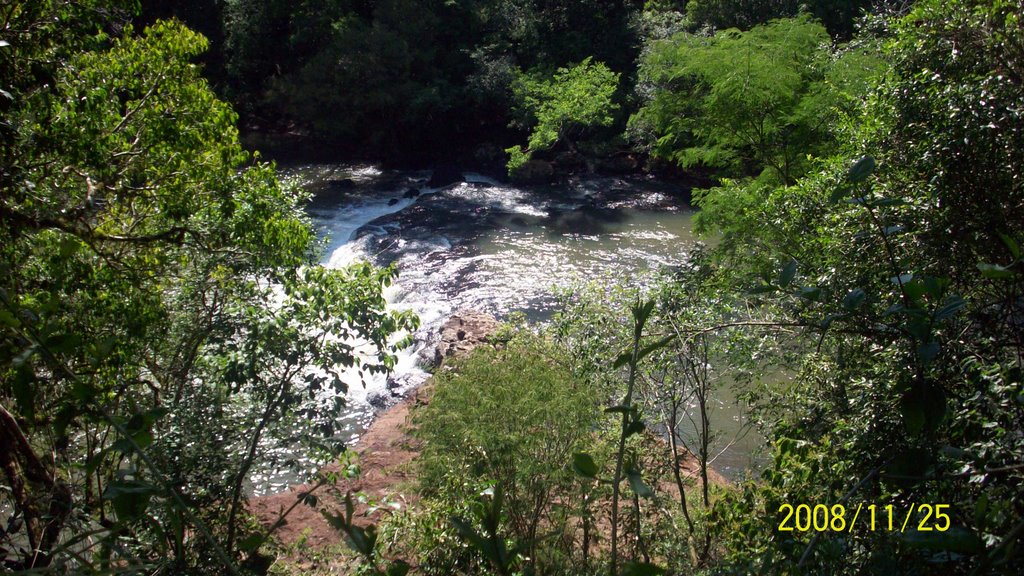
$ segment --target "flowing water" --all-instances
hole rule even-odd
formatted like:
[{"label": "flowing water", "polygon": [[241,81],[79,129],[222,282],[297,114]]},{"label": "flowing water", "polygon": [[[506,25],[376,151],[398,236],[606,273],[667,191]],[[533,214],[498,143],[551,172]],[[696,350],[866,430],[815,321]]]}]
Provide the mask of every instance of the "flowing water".
[{"label": "flowing water", "polygon": [[[553,288],[588,283],[640,283],[649,269],[680,264],[697,241],[691,230],[692,211],[674,186],[645,178],[585,177],[557,187],[522,188],[498,182],[478,174],[464,173],[465,181],[439,189],[425,187],[431,172],[383,171],[371,166],[308,165],[283,168],[283,175],[314,193],[308,210],[326,244],[323,266],[340,267],[361,259],[380,265],[397,264],[400,276],[385,294],[391,307],[413,310],[422,319],[415,346],[400,353],[395,375],[373,379],[350,390],[345,425],[349,443],[359,437],[377,413],[403,396],[428,377],[419,360],[432,354],[434,333],[453,312],[466,309],[488,312],[500,318],[518,310],[534,321],[544,321],[554,310]],[[715,405],[714,422],[723,432],[714,467],[729,478],[739,478],[755,461],[757,437],[749,433],[729,390]],[[295,478],[267,473],[254,480],[257,492],[274,491]]]}]

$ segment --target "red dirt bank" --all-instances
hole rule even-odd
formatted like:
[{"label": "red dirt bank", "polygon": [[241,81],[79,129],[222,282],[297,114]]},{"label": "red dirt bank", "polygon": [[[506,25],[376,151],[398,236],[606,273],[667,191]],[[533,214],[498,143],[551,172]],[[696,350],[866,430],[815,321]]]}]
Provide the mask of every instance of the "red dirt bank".
[{"label": "red dirt bank", "polygon": [[[323,517],[318,509],[325,508],[337,512],[344,509],[344,494],[348,491],[365,494],[369,500],[397,502],[404,508],[415,504],[415,461],[419,454],[419,441],[412,437],[410,413],[416,406],[428,403],[432,387],[429,382],[410,396],[382,413],[353,448],[358,457],[361,473],[357,479],[340,480],[336,486],[324,486],[314,492],[318,499],[317,509],[301,504],[295,507],[273,534],[285,545],[293,544],[305,537],[305,548],[320,549],[341,542],[341,536]],[[484,342],[500,325],[490,316],[469,312],[455,315],[442,328],[436,355],[437,362],[463,355]],[[266,529],[272,526],[284,511],[293,505],[298,497],[312,488],[309,484],[292,487],[286,492],[250,499],[249,509]],[[356,502],[354,517],[355,523],[362,526],[379,522],[386,512],[380,509],[368,514],[368,504]],[[699,467],[695,458],[688,454],[680,462],[684,477],[698,479]],[[708,470],[711,484],[726,485],[727,481],[714,470]]]}]

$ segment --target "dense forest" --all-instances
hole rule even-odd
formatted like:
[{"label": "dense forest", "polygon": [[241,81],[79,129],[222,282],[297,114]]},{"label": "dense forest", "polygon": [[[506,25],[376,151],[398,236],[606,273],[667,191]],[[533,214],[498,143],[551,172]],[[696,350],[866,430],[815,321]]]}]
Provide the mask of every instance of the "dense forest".
[{"label": "dense forest", "polygon": [[[54,574],[1022,574],[1024,568],[1024,7],[1016,0],[579,0],[182,0],[0,0],[0,563],[10,573]],[[337,434],[347,390],[368,375],[390,373],[421,320],[388,304],[384,292],[402,270],[362,263],[340,268],[319,266],[323,247],[306,209],[311,193],[284,180],[252,143],[276,143],[268,153],[415,166],[474,167],[552,191],[567,173],[635,172],[681,184],[692,197],[695,229],[709,241],[641,282],[607,278],[559,294],[559,313],[542,325],[514,317],[483,347],[435,372],[430,402],[414,411],[416,502],[370,523],[354,517],[356,494],[298,493],[295,505],[321,510],[347,546],[323,550],[288,548],[250,511],[248,479],[274,446],[300,453],[325,471],[310,477],[318,489],[360,473]],[[766,465],[741,482],[714,484],[711,406],[727,386],[742,390],[742,407],[765,441]]]}]

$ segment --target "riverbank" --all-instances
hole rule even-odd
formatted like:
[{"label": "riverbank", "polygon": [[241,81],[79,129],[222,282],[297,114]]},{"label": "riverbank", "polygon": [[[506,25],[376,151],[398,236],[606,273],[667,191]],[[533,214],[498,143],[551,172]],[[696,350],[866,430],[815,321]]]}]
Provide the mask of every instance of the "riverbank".
[{"label": "riverbank", "polygon": [[[415,437],[413,416],[419,408],[429,404],[434,388],[432,378],[408,396],[379,415],[352,448],[358,473],[348,479],[338,465],[329,466],[322,474],[337,474],[337,482],[317,486],[309,484],[296,485],[281,493],[254,498],[250,502],[250,511],[265,529],[273,528],[274,538],[281,547],[280,561],[288,566],[285,573],[348,573],[347,560],[351,555],[343,543],[343,535],[329,524],[323,513],[343,513],[346,493],[353,493],[353,521],[360,527],[378,524],[394,511],[415,509],[419,499],[417,492],[417,460],[421,451],[421,441]],[[488,338],[499,328],[499,323],[487,314],[461,312],[454,315],[440,328],[435,354],[438,369],[447,369],[448,362],[465,356],[478,346],[489,345]],[[685,453],[678,463],[682,477],[696,485],[700,484],[699,463],[693,455]],[[715,486],[727,486],[729,481],[713,469],[708,471],[709,482]],[[677,488],[669,483],[655,486],[660,492],[671,493]],[[309,501],[295,505],[298,499]]]}]

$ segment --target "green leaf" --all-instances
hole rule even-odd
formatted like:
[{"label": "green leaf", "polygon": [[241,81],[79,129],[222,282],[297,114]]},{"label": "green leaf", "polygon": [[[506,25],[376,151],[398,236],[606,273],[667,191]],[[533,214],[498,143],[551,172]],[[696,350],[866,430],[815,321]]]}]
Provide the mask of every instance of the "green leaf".
[{"label": "green leaf", "polygon": [[902,327],[920,341],[926,342],[932,339],[930,321],[925,311],[918,309],[906,309],[903,313],[909,317]]},{"label": "green leaf", "polygon": [[46,339],[44,346],[54,353],[71,353],[83,343],[81,337],[71,334],[56,334]]},{"label": "green leaf", "polygon": [[12,385],[16,406],[19,414],[28,421],[31,422],[35,420],[35,385],[36,378],[31,366],[26,363],[16,368],[12,381]]},{"label": "green leaf", "polygon": [[847,180],[852,183],[857,183],[865,181],[874,171],[876,164],[874,158],[870,156],[864,156],[855,162],[848,171],[847,176]]},{"label": "green leaf", "polygon": [[925,428],[925,416],[923,406],[917,397],[909,391],[903,395],[901,402],[901,413],[905,429],[912,435],[917,435]]},{"label": "green leaf", "polygon": [[846,310],[853,311],[859,308],[863,304],[866,299],[866,294],[862,288],[855,288],[846,295],[843,300],[842,305]]},{"label": "green leaf", "polygon": [[882,312],[883,317],[903,312],[907,308],[901,303],[896,303],[888,307],[883,313]]},{"label": "green leaf", "polygon": [[673,340],[677,336],[674,334],[670,334],[657,341],[642,348],[638,352],[637,357],[637,361],[641,360],[651,354],[651,353],[664,347]]},{"label": "green leaf", "polygon": [[832,324],[835,320],[840,319],[844,317],[844,315],[838,314],[829,314],[823,319],[819,322],[819,326],[822,330],[826,330],[830,328]]},{"label": "green leaf", "polygon": [[475,548],[483,553],[493,561],[497,561],[497,554],[490,542],[480,536],[472,526],[466,520],[453,516],[448,519],[459,534],[471,544]]},{"label": "green leaf", "polygon": [[1014,272],[1006,267],[997,264],[979,263],[977,266],[981,272],[983,277],[990,279],[1004,279],[1013,277]]},{"label": "green leaf", "polygon": [[628,562],[624,564],[621,574],[623,576],[658,576],[666,574],[666,570],[654,564],[641,562]]},{"label": "green leaf", "polygon": [[32,344],[20,352],[11,362],[12,366],[16,368],[19,368],[28,363],[37,350],[37,345]]},{"label": "green leaf", "polygon": [[974,522],[978,525],[982,527],[986,524],[988,510],[990,502],[988,496],[985,494],[981,494],[975,504],[974,509]]},{"label": "green leaf", "polygon": [[92,343],[90,353],[92,367],[97,367],[110,356],[117,341],[116,337],[111,336],[109,337],[103,338],[97,342]]},{"label": "green leaf", "polygon": [[656,302],[653,299],[645,301],[637,301],[632,307],[632,313],[634,320],[634,329],[635,337],[639,338],[642,333],[642,329],[653,312]]},{"label": "green leaf", "polygon": [[833,204],[843,199],[851,194],[854,190],[848,185],[844,184],[844,185],[837,186],[830,196],[830,200]]},{"label": "green leaf", "polygon": [[986,548],[983,542],[975,533],[965,526],[955,525],[943,532],[935,531],[923,532],[913,529],[899,535],[904,544],[912,548],[936,551],[947,551],[962,554],[979,554]]},{"label": "green leaf", "polygon": [[921,299],[925,294],[927,290],[923,282],[919,278],[903,284],[903,291],[910,300],[917,306],[921,305]]},{"label": "green leaf", "polygon": [[940,386],[923,384],[915,384],[904,394],[901,400],[901,409],[905,427],[910,434],[917,435],[924,431],[936,429],[944,417],[946,410],[946,395]]},{"label": "green leaf", "polygon": [[822,293],[821,289],[818,287],[805,286],[800,288],[797,294],[800,297],[807,300],[815,302],[819,301]]},{"label": "green leaf", "polygon": [[366,527],[365,529],[355,525],[349,525],[346,532],[348,537],[348,542],[352,548],[364,556],[369,557],[373,555],[376,539],[376,528],[372,525]]},{"label": "green leaf", "polygon": [[928,366],[938,355],[940,351],[940,344],[933,340],[923,344],[918,347],[917,352],[918,357],[924,366]]},{"label": "green leaf", "polygon": [[119,452],[124,455],[130,455],[135,452],[135,448],[132,442],[129,439],[121,438],[110,444],[110,449],[113,451]]},{"label": "green leaf", "polygon": [[573,453],[573,468],[576,473],[587,478],[595,478],[598,473],[599,469],[592,457],[588,454],[584,453]]},{"label": "green leaf", "polygon": [[934,317],[936,321],[941,321],[949,318],[955,315],[962,309],[967,306],[967,302],[963,298],[958,295],[951,295],[947,299],[945,304],[934,312]]},{"label": "green leaf", "polygon": [[8,327],[15,328],[21,325],[16,316],[6,309],[0,309],[0,325]]},{"label": "green leaf", "polygon": [[781,269],[778,279],[778,283],[779,287],[784,288],[791,284],[796,275],[798,264],[796,260],[791,260]]},{"label": "green leaf", "polygon": [[1013,258],[1016,260],[1021,258],[1022,252],[1019,243],[1014,239],[1008,235],[1003,233],[998,234],[1005,245],[1006,245],[1010,252]]},{"label": "green leaf", "polygon": [[901,482],[913,483],[917,478],[921,476],[922,472],[934,464],[935,458],[932,450],[918,447],[909,447],[898,450],[893,459],[885,465],[885,472],[894,476],[910,477],[908,478],[899,478]]},{"label": "green leaf", "polygon": [[626,429],[626,433],[627,437],[641,433],[647,428],[642,420],[633,420],[627,425]]},{"label": "green leaf", "polygon": [[922,279],[922,283],[929,298],[936,300],[944,294],[950,282],[948,278],[942,278],[931,276],[924,276]]},{"label": "green leaf", "polygon": [[403,560],[394,560],[387,570],[387,576],[406,576],[411,569],[411,566]]},{"label": "green leaf", "polygon": [[645,484],[639,471],[635,469],[627,470],[627,479],[631,488],[636,495],[642,498],[648,498],[654,495],[653,490]]},{"label": "green leaf", "polygon": [[73,382],[71,388],[71,392],[73,397],[80,402],[87,403],[94,399],[99,393],[97,389],[89,382],[82,379],[78,379]]},{"label": "green leaf", "polygon": [[67,259],[80,249],[82,245],[77,239],[71,236],[63,236],[58,245],[58,253],[62,259]]},{"label": "green leaf", "polygon": [[873,201],[873,206],[877,207],[898,206],[909,205],[908,201],[902,198],[880,198]]},{"label": "green leaf", "polygon": [[119,519],[128,521],[139,519],[144,515],[152,496],[160,491],[157,487],[148,483],[136,480],[110,482],[104,490],[103,497],[111,502]]},{"label": "green leaf", "polygon": [[261,534],[256,533],[250,535],[238,542],[238,549],[243,552],[250,553],[258,549],[265,539]]},{"label": "green leaf", "polygon": [[332,528],[339,532],[344,533],[347,525],[341,515],[336,514],[329,512],[326,510],[321,510],[321,514]]}]

